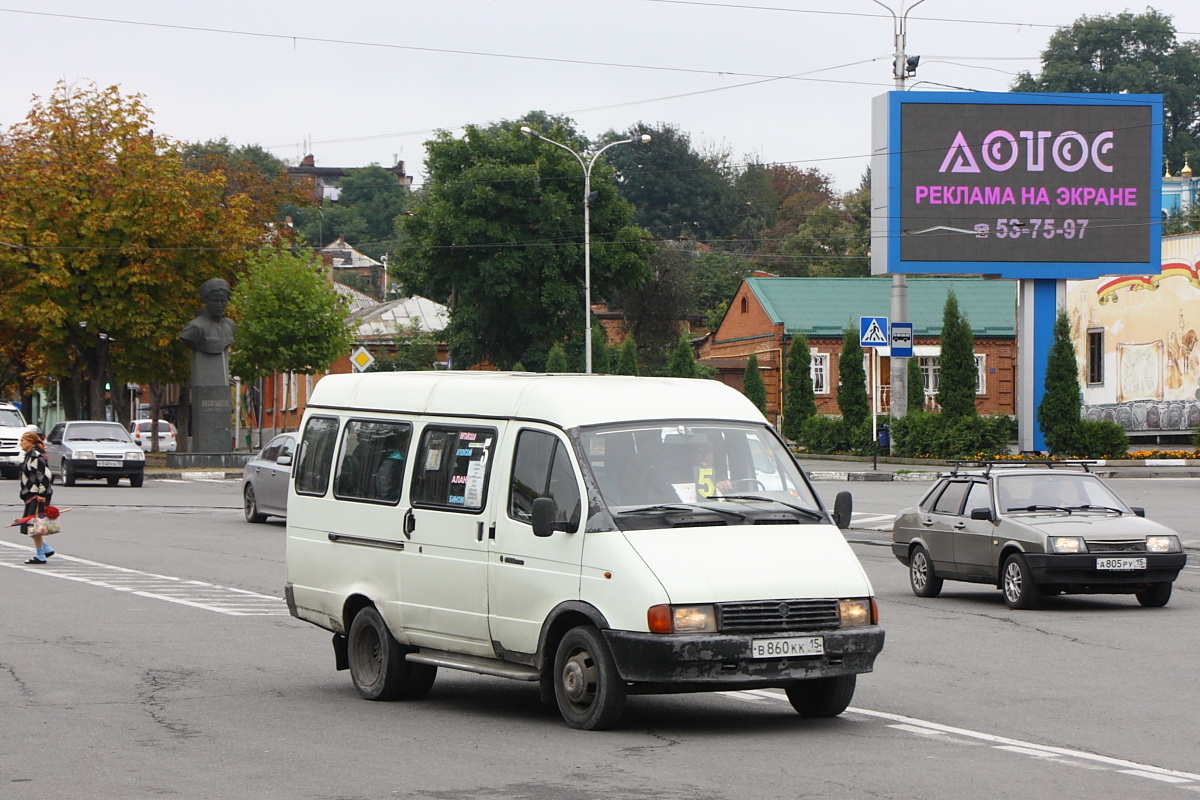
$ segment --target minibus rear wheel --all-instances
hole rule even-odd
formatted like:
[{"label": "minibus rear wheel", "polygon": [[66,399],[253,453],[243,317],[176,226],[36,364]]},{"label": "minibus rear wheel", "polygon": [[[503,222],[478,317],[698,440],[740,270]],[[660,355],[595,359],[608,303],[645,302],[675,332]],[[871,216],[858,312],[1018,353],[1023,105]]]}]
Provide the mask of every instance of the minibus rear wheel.
[{"label": "minibus rear wheel", "polygon": [[592,625],[582,625],[568,630],[558,645],[554,662],[554,692],[561,715],[570,727],[585,730],[605,730],[614,726],[623,714],[626,697],[626,685],[619,675],[611,652],[600,631]]},{"label": "minibus rear wheel", "polygon": [[356,614],[349,632],[347,644],[349,666],[353,682],[362,697],[369,700],[419,699],[429,692],[435,680],[437,668],[429,665],[411,664],[405,660],[406,649],[395,640],[377,610],[372,606],[367,606]]}]

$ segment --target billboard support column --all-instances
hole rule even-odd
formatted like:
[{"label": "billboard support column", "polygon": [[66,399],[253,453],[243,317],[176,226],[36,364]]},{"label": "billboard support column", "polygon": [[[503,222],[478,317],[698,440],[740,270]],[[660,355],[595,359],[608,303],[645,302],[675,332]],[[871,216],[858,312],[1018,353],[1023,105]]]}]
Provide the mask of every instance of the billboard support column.
[{"label": "billboard support column", "polygon": [[1018,281],[1018,317],[1017,332],[1018,358],[1017,390],[1018,404],[1018,439],[1020,452],[1042,452],[1046,449],[1045,440],[1037,420],[1037,409],[1044,397],[1046,368],[1050,350],[1054,342],[1054,328],[1059,308],[1065,304],[1065,280],[1043,279],[1023,279]]}]

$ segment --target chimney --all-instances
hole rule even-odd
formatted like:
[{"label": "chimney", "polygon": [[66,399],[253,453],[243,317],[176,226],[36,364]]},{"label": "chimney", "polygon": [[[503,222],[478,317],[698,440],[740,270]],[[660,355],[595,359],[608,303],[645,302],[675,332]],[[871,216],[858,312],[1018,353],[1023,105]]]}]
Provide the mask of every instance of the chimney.
[{"label": "chimney", "polygon": [[312,154],[308,154],[302,159],[300,166],[303,167],[315,167],[315,159]]}]

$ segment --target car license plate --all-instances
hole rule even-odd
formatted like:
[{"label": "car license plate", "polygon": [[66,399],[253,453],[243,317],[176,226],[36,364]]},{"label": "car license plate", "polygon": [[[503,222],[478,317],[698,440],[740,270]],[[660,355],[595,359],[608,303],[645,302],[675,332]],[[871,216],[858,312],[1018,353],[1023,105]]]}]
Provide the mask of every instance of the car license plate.
[{"label": "car license plate", "polygon": [[1096,567],[1099,570],[1113,570],[1118,571],[1141,570],[1148,568],[1146,558],[1142,557],[1130,558],[1111,558],[1097,558]]},{"label": "car license plate", "polygon": [[751,657],[756,659],[765,658],[808,657],[824,655],[824,644],[823,637],[800,637],[757,639],[751,641]]},{"label": "car license plate", "polygon": [[120,460],[97,460],[96,464],[99,467],[106,467],[119,468],[123,466],[123,462]]}]

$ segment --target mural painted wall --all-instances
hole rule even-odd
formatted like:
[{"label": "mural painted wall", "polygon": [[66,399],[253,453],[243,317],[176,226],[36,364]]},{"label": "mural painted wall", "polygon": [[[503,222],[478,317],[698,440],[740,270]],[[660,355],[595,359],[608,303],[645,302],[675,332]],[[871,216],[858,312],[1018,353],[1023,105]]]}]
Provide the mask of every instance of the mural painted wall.
[{"label": "mural painted wall", "polygon": [[1163,237],[1161,274],[1067,282],[1067,298],[1083,396],[1085,418],[1116,421],[1131,432],[1170,432],[1200,429],[1200,234]]}]

